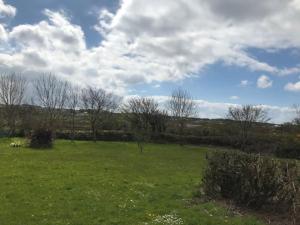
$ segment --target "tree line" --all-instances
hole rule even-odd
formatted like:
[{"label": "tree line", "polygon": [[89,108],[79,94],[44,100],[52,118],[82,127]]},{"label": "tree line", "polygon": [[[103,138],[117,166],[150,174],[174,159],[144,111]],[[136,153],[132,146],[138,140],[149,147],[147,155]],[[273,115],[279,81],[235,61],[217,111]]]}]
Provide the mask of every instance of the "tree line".
[{"label": "tree line", "polygon": [[[60,79],[52,74],[45,74],[30,82],[24,76],[14,73],[0,75],[0,102],[2,110],[2,126],[9,128],[9,134],[13,136],[15,134],[18,123],[31,122],[33,130],[37,126],[43,127],[53,131],[58,129],[60,120],[64,115],[63,111],[68,110],[71,114],[72,128],[74,131],[75,125],[75,118],[76,114],[79,110],[83,110],[88,116],[91,132],[95,135],[98,125],[108,118],[110,114],[115,112],[124,113],[125,117],[132,123],[132,129],[139,130],[164,131],[164,121],[170,115],[178,120],[178,128],[183,131],[184,119],[193,116],[195,111],[195,104],[191,97],[186,91],[179,89],[173,92],[168,109],[164,110],[159,105],[153,98],[139,97],[132,98],[124,104],[121,97],[100,88],[89,86],[82,88]],[[35,123],[32,119],[24,118],[25,114],[24,109],[33,110],[32,106],[36,109],[29,112],[36,119]]]},{"label": "tree line", "polygon": [[[134,97],[125,102],[121,97],[97,87],[89,86],[83,88],[72,84],[59,78],[52,74],[45,74],[30,82],[22,75],[14,73],[0,75],[0,101],[2,112],[2,126],[7,128],[10,136],[15,136],[17,127],[21,127],[28,132],[35,129],[42,128],[55,132],[60,129],[61,121],[66,114],[67,110],[71,125],[71,133],[73,138],[75,137],[76,127],[76,117],[79,112],[84,113],[87,117],[90,131],[94,140],[96,140],[97,133],[104,121],[109,120],[113,113],[120,113],[129,124],[131,132],[133,133],[142,152],[142,143],[147,141],[152,133],[163,133],[166,129],[167,124],[170,120],[175,126],[176,131],[179,135],[183,135],[189,118],[197,117],[197,104],[188,91],[180,88],[174,89],[163,108],[156,102],[154,98],[144,97]],[[269,118],[266,110],[261,107],[249,105],[238,107],[230,107],[226,118],[235,121],[239,128],[238,136],[240,140],[242,148],[245,146],[249,137],[249,133],[255,123],[262,122],[269,122]]]}]

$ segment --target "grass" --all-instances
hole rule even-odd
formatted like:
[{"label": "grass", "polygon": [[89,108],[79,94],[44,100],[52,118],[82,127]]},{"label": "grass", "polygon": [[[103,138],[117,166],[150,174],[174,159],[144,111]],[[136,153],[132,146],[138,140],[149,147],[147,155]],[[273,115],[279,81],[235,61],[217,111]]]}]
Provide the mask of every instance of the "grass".
[{"label": "grass", "polygon": [[263,225],[254,218],[237,216],[233,217],[229,216],[225,209],[213,203],[193,205],[189,203],[201,180],[201,173],[205,163],[205,152],[208,148],[184,147],[173,145],[147,145],[144,154],[140,153],[134,143],[90,142],[83,142],[57,141],[53,150],[48,151],[34,150],[27,148],[9,148],[10,139],[1,139],[0,146],[0,225],[7,225],[108,225],[138,225],[167,224],[174,225],[178,224],[193,225],[221,225],[225,224],[240,225]]}]

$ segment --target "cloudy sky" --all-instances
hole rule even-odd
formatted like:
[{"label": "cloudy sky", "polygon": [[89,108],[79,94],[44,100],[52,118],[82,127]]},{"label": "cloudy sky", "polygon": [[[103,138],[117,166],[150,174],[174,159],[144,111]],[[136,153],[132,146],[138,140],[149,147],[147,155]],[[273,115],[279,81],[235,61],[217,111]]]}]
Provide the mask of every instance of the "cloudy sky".
[{"label": "cloudy sky", "polygon": [[291,120],[293,116],[290,106],[300,101],[300,0],[254,0],[248,1],[234,0],[77,0],[0,0],[0,73],[14,71],[19,72],[31,78],[49,72],[80,85],[95,85],[125,96],[133,95],[154,96],[161,101],[176,87],[182,87],[190,91],[198,103],[201,117],[217,118],[225,116],[227,107],[233,104],[253,104],[262,105],[269,110],[274,122],[279,123]]}]

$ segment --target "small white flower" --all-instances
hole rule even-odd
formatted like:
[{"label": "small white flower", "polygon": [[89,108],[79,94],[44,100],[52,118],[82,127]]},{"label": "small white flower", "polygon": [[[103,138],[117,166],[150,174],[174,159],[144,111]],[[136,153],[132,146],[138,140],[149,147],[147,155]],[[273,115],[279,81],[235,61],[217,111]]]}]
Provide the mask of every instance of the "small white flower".
[{"label": "small white flower", "polygon": [[158,216],[153,220],[154,224],[169,225],[180,225],[184,224],[183,220],[175,214],[165,214],[167,215],[159,216]]}]

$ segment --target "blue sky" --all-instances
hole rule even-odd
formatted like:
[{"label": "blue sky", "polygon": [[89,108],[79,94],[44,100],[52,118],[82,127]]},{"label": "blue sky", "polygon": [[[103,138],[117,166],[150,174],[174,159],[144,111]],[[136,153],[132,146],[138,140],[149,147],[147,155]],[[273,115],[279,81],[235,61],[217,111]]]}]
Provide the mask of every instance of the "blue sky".
[{"label": "blue sky", "polygon": [[294,104],[300,103],[300,32],[293,28],[300,26],[300,0],[267,0],[263,2],[255,0],[250,4],[236,0],[192,0],[188,2],[180,0],[124,0],[120,2],[116,0],[29,0],[25,1],[15,0],[0,0],[0,72],[18,71],[28,76],[38,76],[43,73],[52,72],[77,84],[98,86],[125,96],[130,95],[155,96],[162,99],[171,93],[174,88],[181,87],[190,91],[193,97],[199,101],[200,116],[212,118],[225,116],[227,107],[231,104],[248,104],[263,105],[269,110],[274,122],[280,123],[291,120],[294,112],[289,108]]}]

